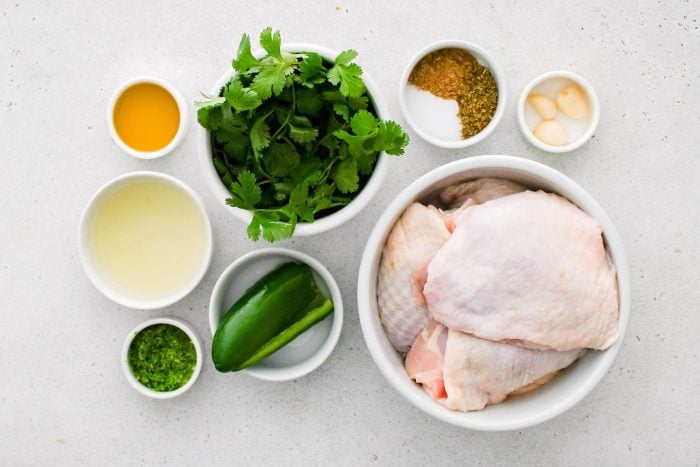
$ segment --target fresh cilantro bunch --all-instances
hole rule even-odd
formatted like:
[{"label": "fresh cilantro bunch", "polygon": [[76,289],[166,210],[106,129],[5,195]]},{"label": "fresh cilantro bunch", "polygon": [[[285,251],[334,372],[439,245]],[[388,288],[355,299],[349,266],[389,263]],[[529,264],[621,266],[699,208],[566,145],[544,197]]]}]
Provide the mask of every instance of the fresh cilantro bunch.
[{"label": "fresh cilantro bunch", "polygon": [[367,94],[360,67],[353,62],[358,53],[352,50],[342,51],[332,63],[326,62],[319,54],[311,52],[290,53],[281,51],[281,34],[268,27],[260,34],[260,44],[267,54],[263,59],[256,59],[252,53],[250,37],[244,33],[232,64],[237,74],[222,89],[219,96],[206,96],[206,100],[198,103],[198,122],[211,133],[214,167],[232,195],[226,201],[229,205],[250,211],[254,214],[247,232],[251,239],[258,240],[261,234],[267,241],[272,242],[292,236],[297,222],[311,222],[347,205],[366,182],[374,169],[379,152],[400,156],[408,143],[408,136],[396,122],[378,120]]}]

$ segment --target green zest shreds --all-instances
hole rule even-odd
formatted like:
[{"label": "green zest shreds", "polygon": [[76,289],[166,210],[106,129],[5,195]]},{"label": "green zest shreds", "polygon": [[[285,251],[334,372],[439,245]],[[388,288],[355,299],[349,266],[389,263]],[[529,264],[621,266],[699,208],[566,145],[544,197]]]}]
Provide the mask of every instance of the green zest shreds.
[{"label": "green zest shreds", "polygon": [[139,332],[131,342],[128,353],[128,360],[133,375],[141,383],[147,387],[159,392],[173,391],[185,385],[189,380],[194,370],[197,358],[195,347],[187,334],[177,327],[167,324],[157,324],[148,327]]},{"label": "green zest shreds", "polygon": [[260,35],[260,44],[268,55],[259,60],[252,55],[249,35],[243,34],[233,66],[237,74],[222,89],[219,96],[204,96],[208,99],[198,103],[198,122],[211,133],[214,166],[231,195],[226,201],[229,205],[250,211],[254,214],[247,232],[251,240],[258,240],[261,234],[269,242],[291,237],[298,222],[311,222],[347,205],[366,182],[373,171],[380,151],[392,155],[402,155],[408,142],[408,136],[396,122],[377,119],[362,79],[362,69],[353,62],[357,55],[352,49],[341,52],[333,63],[325,62],[319,54],[310,52],[290,53],[281,51],[281,35],[267,27]]}]

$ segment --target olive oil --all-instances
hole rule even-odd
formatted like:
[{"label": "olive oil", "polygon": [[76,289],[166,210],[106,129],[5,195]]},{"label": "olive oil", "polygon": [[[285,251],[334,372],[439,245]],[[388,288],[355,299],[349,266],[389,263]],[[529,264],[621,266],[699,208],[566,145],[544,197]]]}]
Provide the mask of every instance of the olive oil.
[{"label": "olive oil", "polygon": [[150,180],[138,180],[106,193],[96,206],[95,213],[89,232],[89,243],[96,266],[103,278],[124,293],[141,298],[155,298],[168,296],[187,286],[199,273],[207,261],[209,238],[206,220],[195,202],[180,188],[166,181]]},{"label": "olive oil", "polygon": [[159,150],[167,146],[176,136],[180,123],[180,114],[176,99],[164,88],[154,83],[139,83],[127,88],[118,98],[113,111],[114,126],[119,137],[125,144],[138,151],[150,152]]}]

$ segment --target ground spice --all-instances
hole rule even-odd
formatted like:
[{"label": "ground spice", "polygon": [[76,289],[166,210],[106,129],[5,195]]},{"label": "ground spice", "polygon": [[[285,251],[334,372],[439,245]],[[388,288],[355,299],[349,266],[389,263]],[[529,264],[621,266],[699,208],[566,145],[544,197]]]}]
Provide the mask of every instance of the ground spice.
[{"label": "ground spice", "polygon": [[495,113],[498,101],[498,92],[495,80],[489,69],[477,63],[469,75],[457,99],[459,111],[459,116],[462,127],[462,138],[466,139],[479,133],[489,124]]},{"label": "ground spice", "polygon": [[475,57],[465,50],[457,48],[444,48],[431,53],[422,58],[414,68],[409,77],[408,82],[441,98],[457,100],[458,106],[458,115],[462,128],[461,136],[464,140],[475,135],[485,128],[493,117],[497,106],[498,94],[496,83],[489,69],[479,64]]}]

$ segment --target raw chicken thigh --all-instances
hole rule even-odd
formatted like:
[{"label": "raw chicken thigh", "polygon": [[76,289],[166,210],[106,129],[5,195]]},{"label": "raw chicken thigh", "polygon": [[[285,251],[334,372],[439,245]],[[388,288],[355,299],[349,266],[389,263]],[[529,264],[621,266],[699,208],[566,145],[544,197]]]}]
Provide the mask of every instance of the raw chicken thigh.
[{"label": "raw chicken thigh", "polygon": [[510,394],[533,388],[549,379],[554,372],[573,363],[586,349],[578,349],[562,352],[551,350],[535,350],[482,339],[445,327],[431,319],[425,329],[416,340],[406,358],[406,370],[409,376],[422,384],[432,397],[449,409],[464,411],[480,410],[486,406],[501,402]]},{"label": "raw chicken thigh", "polygon": [[471,200],[473,204],[481,204],[494,199],[524,191],[527,188],[517,183],[506,179],[494,178],[480,178],[452,185],[442,190],[438,196],[440,203],[448,209],[458,208],[463,205],[466,201]]},{"label": "raw chicken thigh", "polygon": [[397,221],[390,233],[384,248],[378,275],[377,295],[380,317],[392,345],[401,353],[405,353],[426,324],[428,314],[422,290],[425,282],[428,265],[433,256],[449,237],[450,233],[445,224],[445,217],[435,207],[427,207],[419,203],[412,203]]},{"label": "raw chicken thigh", "polygon": [[445,390],[443,375],[443,365],[448,329],[434,320],[429,319],[426,326],[413,343],[406,357],[405,366],[408,375],[418,383],[422,384],[425,390],[435,399],[443,399],[447,397]]},{"label": "raw chicken thigh", "polygon": [[[504,341],[535,349],[554,349],[562,351],[583,348],[606,349],[617,340],[618,299],[616,274],[606,254],[600,226],[594,219],[560,196],[541,192],[525,191],[462,210],[455,217],[455,231],[430,262],[424,295],[432,316],[452,330],[459,330],[491,341]],[[463,351],[483,351],[486,343],[461,345]],[[448,366],[453,369],[459,366],[455,357]],[[515,349],[508,347],[515,359]],[[446,384],[448,395],[451,388]]]},{"label": "raw chicken thigh", "polygon": [[423,290],[427,276],[427,268],[433,256],[448,239],[454,227],[454,216],[468,207],[492,199],[525,190],[523,186],[505,179],[485,178],[457,184],[446,188],[438,196],[441,202],[449,210],[445,211],[418,203],[411,204],[397,221],[389,235],[383,251],[378,277],[377,291],[380,317],[392,345],[401,353],[405,353],[426,324],[428,314]]}]

